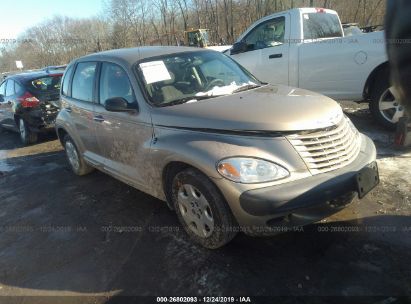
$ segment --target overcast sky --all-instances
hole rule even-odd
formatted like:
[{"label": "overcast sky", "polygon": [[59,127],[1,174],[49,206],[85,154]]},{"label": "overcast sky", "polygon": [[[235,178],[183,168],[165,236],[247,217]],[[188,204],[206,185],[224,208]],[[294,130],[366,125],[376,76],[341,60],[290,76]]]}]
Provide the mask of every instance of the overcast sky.
[{"label": "overcast sky", "polygon": [[94,16],[100,13],[103,7],[103,0],[0,0],[0,44],[2,39],[6,39],[15,38],[26,29],[53,16],[58,15],[73,17],[87,17]]}]

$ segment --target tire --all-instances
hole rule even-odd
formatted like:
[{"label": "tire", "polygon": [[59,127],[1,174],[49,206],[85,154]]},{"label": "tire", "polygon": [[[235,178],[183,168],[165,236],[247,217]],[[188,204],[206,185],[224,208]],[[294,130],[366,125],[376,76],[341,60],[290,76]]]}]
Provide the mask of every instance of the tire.
[{"label": "tire", "polygon": [[36,143],[38,139],[38,134],[34,132],[31,131],[24,119],[20,118],[19,121],[19,126],[18,124],[19,130],[20,138],[23,145],[28,145]]},{"label": "tire", "polygon": [[403,108],[396,99],[392,91],[392,87],[390,86],[389,75],[388,71],[384,70],[378,74],[371,93],[371,99],[369,107],[372,114],[374,118],[378,123],[384,127],[389,130],[394,130],[396,129],[399,118],[403,116],[404,112]]},{"label": "tire", "polygon": [[237,224],[227,203],[216,187],[208,178],[198,171],[194,169],[187,169],[176,174],[172,181],[171,190],[172,202],[177,214],[178,219],[186,232],[195,243],[199,244],[208,249],[215,249],[221,247],[231,241],[237,233]]},{"label": "tire", "polygon": [[70,167],[75,174],[80,176],[88,174],[94,170],[94,168],[90,166],[86,163],[81,155],[78,151],[78,149],[74,142],[69,135],[65,135],[63,141],[67,159],[70,166]]}]

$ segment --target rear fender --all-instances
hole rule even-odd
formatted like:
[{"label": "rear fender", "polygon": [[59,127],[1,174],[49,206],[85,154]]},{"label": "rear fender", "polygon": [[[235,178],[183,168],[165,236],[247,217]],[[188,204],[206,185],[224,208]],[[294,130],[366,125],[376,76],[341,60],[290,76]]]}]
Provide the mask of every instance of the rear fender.
[{"label": "rear fender", "polygon": [[71,121],[71,117],[69,115],[66,111],[60,111],[56,119],[55,127],[57,135],[62,145],[64,146],[63,138],[62,134],[67,134],[71,137],[80,153],[84,153],[85,149],[83,144],[79,136],[78,136],[74,126],[69,123]]}]

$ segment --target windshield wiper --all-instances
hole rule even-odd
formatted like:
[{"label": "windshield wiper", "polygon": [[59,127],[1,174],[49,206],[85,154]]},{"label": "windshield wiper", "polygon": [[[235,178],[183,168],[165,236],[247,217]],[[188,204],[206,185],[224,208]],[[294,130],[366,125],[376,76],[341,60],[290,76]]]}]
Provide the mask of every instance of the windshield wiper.
[{"label": "windshield wiper", "polygon": [[232,92],[232,93],[236,93],[252,89],[260,87],[260,85],[254,84],[248,84],[243,86],[242,86]]},{"label": "windshield wiper", "polygon": [[205,95],[203,96],[194,96],[186,97],[169,102],[158,105],[158,107],[164,107],[176,105],[185,103],[191,101],[195,101],[207,99],[215,97],[219,96],[218,95],[210,96]]}]

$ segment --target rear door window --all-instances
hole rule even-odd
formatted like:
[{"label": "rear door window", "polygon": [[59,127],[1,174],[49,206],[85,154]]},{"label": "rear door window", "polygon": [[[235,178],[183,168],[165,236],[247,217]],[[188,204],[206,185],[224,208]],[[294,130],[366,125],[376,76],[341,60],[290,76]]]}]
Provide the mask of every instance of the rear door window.
[{"label": "rear door window", "polygon": [[97,62],[84,62],[78,64],[74,74],[72,86],[72,98],[90,102],[94,101],[93,100],[93,91],[95,80]]},{"label": "rear door window", "polygon": [[14,95],[14,81],[12,80],[8,80],[7,83],[6,88],[6,92],[5,96],[10,96]]},{"label": "rear door window", "polygon": [[45,77],[39,78],[32,80],[30,84],[32,89],[33,89],[38,92],[46,92],[59,91],[60,89],[62,75],[51,75]]},{"label": "rear door window", "polygon": [[342,37],[343,35],[340,20],[336,14],[322,13],[304,13],[303,16],[304,39],[312,39],[329,38]]}]

